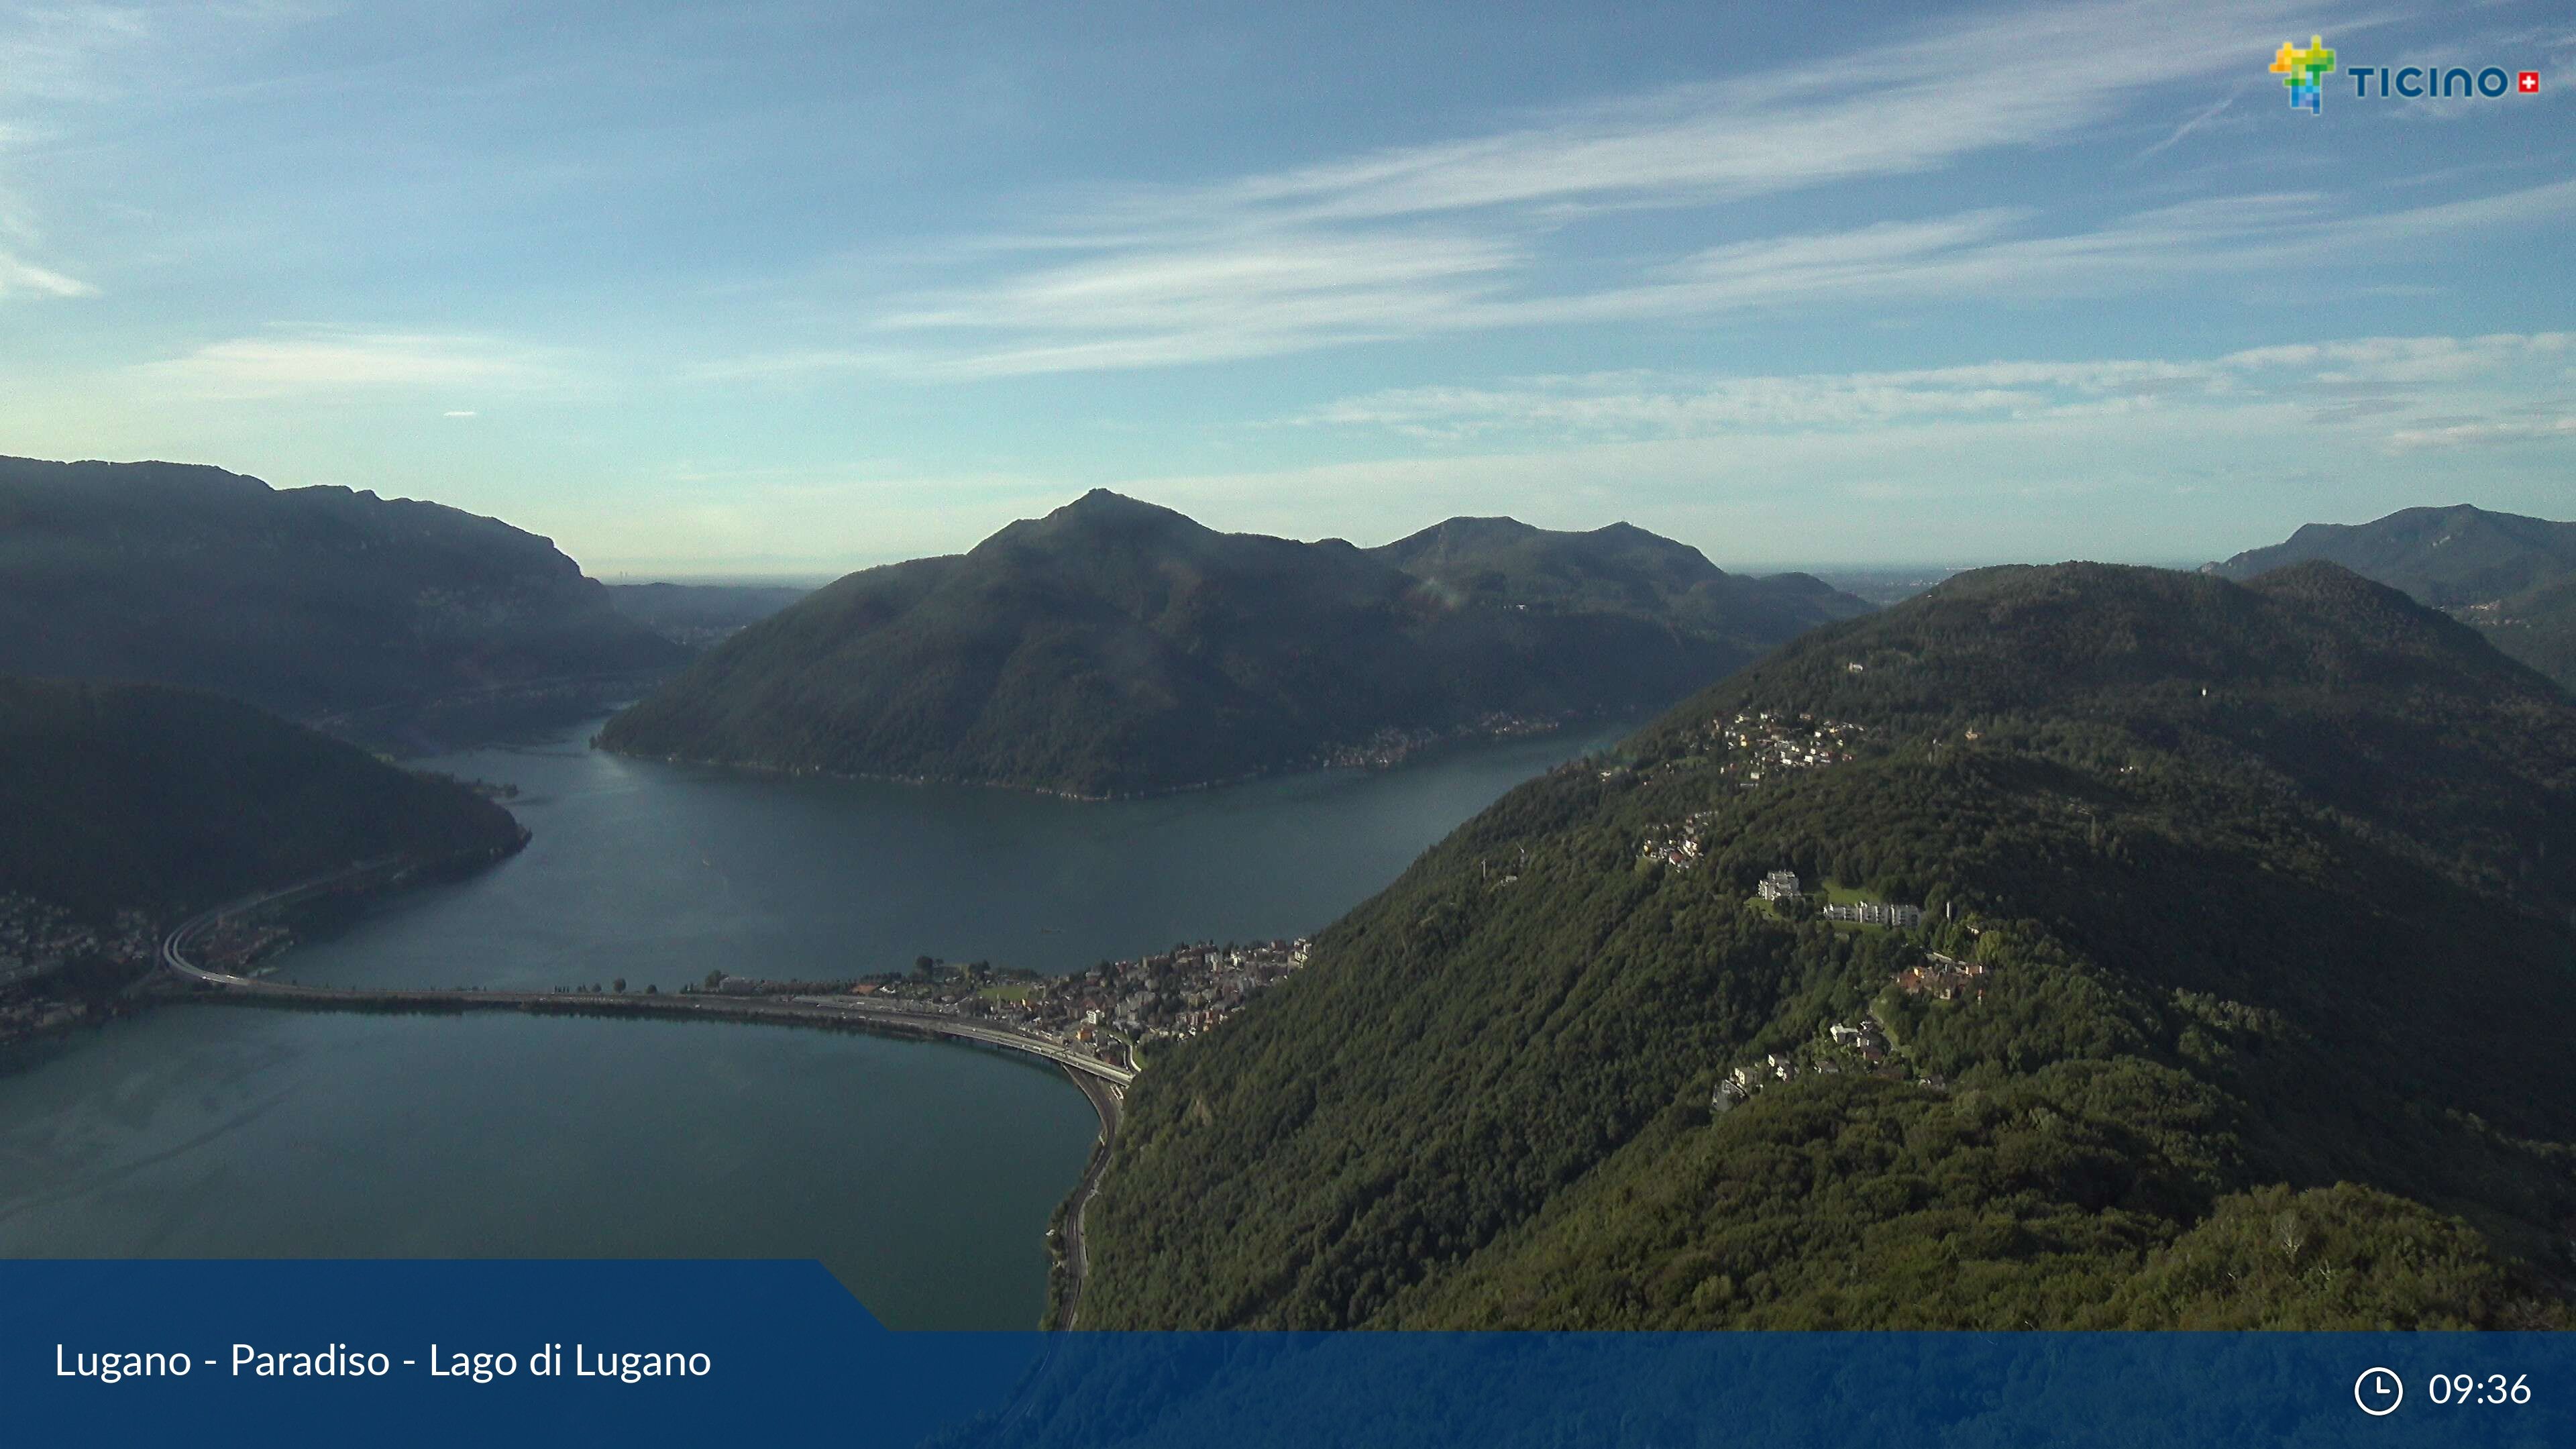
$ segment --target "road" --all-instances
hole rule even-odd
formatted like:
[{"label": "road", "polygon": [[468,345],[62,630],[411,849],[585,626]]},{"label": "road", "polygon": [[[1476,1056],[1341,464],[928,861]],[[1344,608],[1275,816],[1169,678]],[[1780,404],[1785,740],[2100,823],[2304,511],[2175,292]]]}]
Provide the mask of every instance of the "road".
[{"label": "road", "polygon": [[1067,1206],[1060,1246],[1067,1269],[1067,1282],[1059,1316],[1059,1326],[1066,1329],[1078,1327],[1084,1287],[1087,1283],[1088,1261],[1085,1225],[1087,1210],[1110,1164],[1123,1109],[1124,1089],[1097,1078],[1076,1078],[1076,1082],[1092,1100],[1101,1122],[1101,1132],[1076,1188]]},{"label": "road", "polygon": [[356,863],[347,868],[218,906],[182,922],[163,939],[160,954],[162,964],[174,973],[200,984],[225,987],[256,987],[264,984],[252,979],[211,971],[195,965],[185,954],[188,943],[223,919],[332,888],[365,875],[400,867],[400,857],[384,857]]},{"label": "road", "polygon": [[291,984],[209,970],[188,958],[189,943],[222,919],[335,886],[367,872],[384,870],[399,862],[371,861],[326,876],[224,905],[184,921],[162,941],[161,961],[172,973],[200,987],[215,988],[174,998],[324,1009],[446,1011],[504,1009],[549,1014],[634,1015],[823,1026],[959,1040],[1034,1055],[1116,1088],[1124,1088],[1136,1074],[1054,1038],[963,1018],[889,1008],[859,998],[830,996],[733,996],[699,993],[592,993],[457,989],[328,987]]},{"label": "road", "polygon": [[1121,1119],[1124,1092],[1137,1075],[1051,1037],[962,1018],[884,1007],[864,998],[817,995],[784,996],[334,987],[293,984],[214,971],[189,959],[189,944],[225,918],[281,903],[403,865],[398,859],[362,862],[347,869],[219,906],[183,922],[163,939],[160,954],[164,968],[194,988],[169,999],[307,1009],[426,1011],[505,1010],[550,1014],[635,1016],[758,1022],[957,1040],[1036,1056],[1061,1066],[1093,1104],[1101,1122],[1099,1137],[1067,1208],[1061,1246],[1069,1275],[1059,1325],[1076,1327],[1089,1266],[1084,1218],[1109,1164]]}]

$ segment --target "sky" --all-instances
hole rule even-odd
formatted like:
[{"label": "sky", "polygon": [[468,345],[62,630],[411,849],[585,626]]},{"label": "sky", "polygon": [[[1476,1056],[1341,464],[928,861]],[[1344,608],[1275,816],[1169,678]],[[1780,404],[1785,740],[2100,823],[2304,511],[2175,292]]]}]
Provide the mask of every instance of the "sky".
[{"label": "sky", "polygon": [[[548,535],[600,577],[813,576],[967,546],[1102,486],[1235,530],[1380,543],[1460,513],[1587,529],[1623,520],[1687,541],[1727,567],[2210,558],[2421,503],[2576,517],[2576,19],[2564,5],[2175,3],[1829,6],[1826,25],[1776,4],[1402,4],[569,3],[0,0],[0,455],[212,462],[286,487],[330,483],[446,502]],[[2357,94],[2352,66],[2534,70],[2540,93],[2447,99]],[[2320,34],[2338,55],[2312,114],[2268,70],[2280,46]]]}]

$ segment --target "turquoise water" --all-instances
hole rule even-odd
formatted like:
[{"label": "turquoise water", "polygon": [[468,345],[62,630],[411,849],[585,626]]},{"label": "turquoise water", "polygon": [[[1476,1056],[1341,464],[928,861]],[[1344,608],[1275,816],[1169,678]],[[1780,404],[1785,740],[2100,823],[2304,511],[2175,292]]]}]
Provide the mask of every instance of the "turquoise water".
[{"label": "turquoise water", "polygon": [[[1052,1069],[995,1051],[736,1024],[559,1018],[346,1015],[178,1006],[73,1039],[0,1074],[0,1254],[23,1256],[730,1256],[820,1258],[887,1322],[906,1327],[1023,1327],[1044,1302],[1044,1223],[1077,1176],[1097,1125],[1086,1100]],[[1061,972],[1190,940],[1291,936],[1315,930],[1391,879],[1425,847],[1518,781],[1603,741],[1601,734],[1470,748],[1390,772],[1325,772],[1152,800],[1087,804],[985,789],[787,779],[625,760],[586,749],[587,729],[555,743],[431,759],[425,767],[521,787],[510,806],[535,833],[527,851],[469,880],[419,890],[338,922],[277,960],[279,975],[310,982],[544,987],[614,980],[672,988],[707,975],[838,976],[907,966],[920,954]]]}]

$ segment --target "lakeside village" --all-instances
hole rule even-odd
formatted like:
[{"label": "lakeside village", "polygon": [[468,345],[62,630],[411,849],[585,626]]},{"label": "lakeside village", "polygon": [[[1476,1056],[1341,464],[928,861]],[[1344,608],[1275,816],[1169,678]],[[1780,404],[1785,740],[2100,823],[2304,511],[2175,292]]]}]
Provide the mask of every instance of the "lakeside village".
[{"label": "lakeside village", "polygon": [[73,969],[86,965],[103,967],[96,976],[119,985],[152,966],[161,936],[155,922],[138,910],[119,910],[106,926],[89,923],[57,905],[17,893],[0,893],[0,1043],[80,1024],[114,1013],[113,994],[88,991],[62,991],[66,975],[87,976]]},{"label": "lakeside village", "polygon": [[1139,1067],[1138,1048],[1156,1040],[1192,1037],[1214,1029],[1262,990],[1288,977],[1309,960],[1310,941],[1303,938],[1222,945],[1205,941],[1138,958],[1102,962],[1086,971],[1059,977],[982,962],[952,963],[919,956],[910,975],[896,971],[843,981],[766,980],[711,972],[703,986],[683,987],[683,991],[730,996],[851,995],[887,1011],[975,1020],[1045,1038],[1131,1071]]},{"label": "lakeside village", "polygon": [[1554,734],[1575,717],[1572,713],[1546,716],[1496,712],[1445,730],[1382,728],[1363,742],[1329,748],[1315,759],[1317,769],[1383,769],[1397,765],[1418,752],[1446,744],[1464,741],[1497,741]]}]

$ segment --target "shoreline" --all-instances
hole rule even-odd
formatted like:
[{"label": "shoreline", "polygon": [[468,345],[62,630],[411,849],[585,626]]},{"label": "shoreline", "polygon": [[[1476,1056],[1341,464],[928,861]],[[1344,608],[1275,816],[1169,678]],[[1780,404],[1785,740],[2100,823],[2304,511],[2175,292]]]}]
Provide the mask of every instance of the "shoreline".
[{"label": "shoreline", "polygon": [[1222,789],[1269,779],[1347,771],[1386,772],[1438,755],[1449,749],[1553,738],[1587,725],[1639,720],[1652,716],[1652,710],[1570,716],[1538,729],[1510,729],[1442,737],[1382,763],[1335,764],[1319,758],[1288,765],[1259,768],[1234,776],[1120,792],[1098,793],[997,779],[842,771],[813,766],[785,765],[648,752],[604,743],[604,730],[590,734],[585,741],[590,749],[621,758],[661,764],[733,771],[785,778],[892,784],[917,787],[948,786],[997,790],[1090,804],[1141,801]]},{"label": "shoreline", "polygon": [[1110,1165],[1122,1122],[1124,1092],[1135,1076],[1103,1063],[1076,1064],[1028,1039],[1009,1039],[1005,1032],[903,1013],[815,1005],[792,998],[726,998],[696,995],[499,992],[468,989],[376,990],[291,985],[239,978],[221,985],[200,981],[181,988],[164,979],[164,986],[141,1000],[172,1005],[209,1005],[251,1009],[415,1015],[461,1015],[472,1010],[513,1011],[525,1015],[649,1018],[802,1028],[968,1047],[1049,1061],[1091,1102],[1101,1124],[1081,1174],[1047,1231],[1049,1262],[1045,1300],[1038,1326],[1043,1330],[1076,1329],[1089,1270],[1086,1214]]}]

